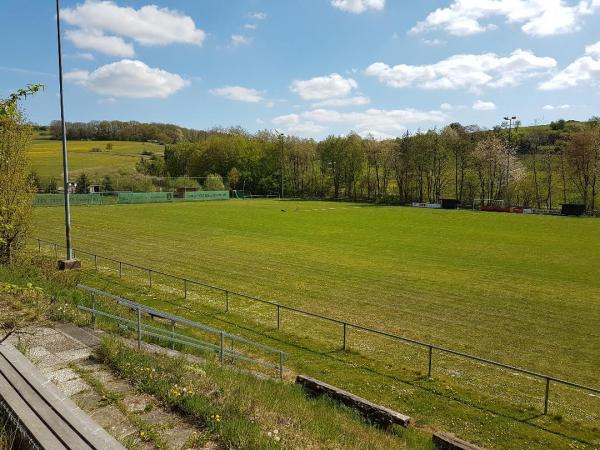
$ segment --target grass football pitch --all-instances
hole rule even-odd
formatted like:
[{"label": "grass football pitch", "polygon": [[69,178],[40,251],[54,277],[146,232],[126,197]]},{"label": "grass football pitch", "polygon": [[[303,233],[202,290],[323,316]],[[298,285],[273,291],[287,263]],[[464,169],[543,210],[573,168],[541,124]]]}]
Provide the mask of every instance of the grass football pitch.
[{"label": "grass football pitch", "polygon": [[[595,387],[600,386],[600,221],[592,219],[431,210],[327,202],[232,201],[222,202],[73,207],[73,239],[75,247],[337,318]],[[449,428],[492,448],[549,448],[575,445],[584,448],[600,445],[600,397],[554,386],[549,416],[539,415],[544,390],[542,381],[437,354],[434,360],[434,381],[424,380],[428,359],[425,350],[378,339],[350,330],[348,352],[339,352],[340,327],[299,317],[283,316],[283,332],[273,331],[273,310],[232,298],[232,313],[226,316],[210,312],[209,299],[219,305],[216,293],[196,291],[196,306],[203,320],[233,326],[290,352],[290,366],[417,417],[422,423]],[[36,208],[36,236],[59,242],[63,241],[62,208]],[[122,284],[123,289],[157,305],[160,297],[179,296],[172,290],[150,293]]]}]

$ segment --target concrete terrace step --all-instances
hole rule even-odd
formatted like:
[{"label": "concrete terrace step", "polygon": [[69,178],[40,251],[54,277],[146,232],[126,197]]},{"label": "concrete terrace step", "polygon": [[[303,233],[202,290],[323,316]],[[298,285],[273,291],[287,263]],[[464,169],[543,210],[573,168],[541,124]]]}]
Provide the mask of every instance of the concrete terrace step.
[{"label": "concrete terrace step", "polygon": [[[28,327],[18,336],[11,336],[8,341],[23,347],[31,362],[18,353],[25,361],[36,366],[33,373],[39,383],[43,383],[61,399],[70,403],[73,409],[78,410],[110,437],[117,444],[106,448],[123,448],[116,440],[131,449],[142,450],[157,449],[157,445],[141,433],[140,422],[150,426],[157,432],[163,448],[175,450],[198,448],[209,450],[220,448],[201,428],[163,406],[152,396],[138,392],[132,384],[118,377],[106,366],[93,359],[93,351],[99,345],[104,331],[81,328],[69,323],[56,323],[49,327]],[[152,344],[142,343],[143,350],[172,357],[182,356],[179,352]],[[72,448],[90,449],[84,446],[66,447],[57,439],[49,435],[43,448],[55,449]],[[205,362],[196,356],[182,354],[191,363]],[[137,349],[137,342],[127,339],[122,340],[127,345]],[[200,447],[189,447],[195,441],[194,437],[199,437]]]}]

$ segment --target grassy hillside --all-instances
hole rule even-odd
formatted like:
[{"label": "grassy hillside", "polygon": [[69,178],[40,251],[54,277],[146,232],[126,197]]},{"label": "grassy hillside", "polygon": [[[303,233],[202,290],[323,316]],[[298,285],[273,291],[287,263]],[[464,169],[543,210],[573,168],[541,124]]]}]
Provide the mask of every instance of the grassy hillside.
[{"label": "grassy hillside", "polygon": [[[106,175],[113,176],[135,173],[135,165],[139,160],[143,151],[149,151],[158,154],[162,154],[163,146],[154,143],[138,142],[98,141],[68,141],[70,175],[73,178],[77,177],[81,172],[85,172],[92,179],[100,179]],[[32,170],[36,171],[42,180],[46,181],[53,177],[62,180],[62,141],[50,140],[45,134],[37,133],[29,151],[29,155]],[[113,149],[107,150],[107,144],[111,144]],[[93,151],[97,148],[101,151]]]},{"label": "grassy hillside", "polygon": [[[590,219],[429,210],[307,202],[258,201],[187,204],[73,208],[74,243],[77,247],[193,278],[360,324],[389,331],[586,384],[599,385],[600,338],[597,326],[600,315],[600,222]],[[427,365],[425,351],[371,338],[354,331],[349,334],[350,352],[339,353],[340,327],[284,315],[284,334],[273,332],[273,310],[236,300],[232,302],[233,315],[214,317],[259,332],[259,336],[295,343],[291,364],[301,371],[332,381],[377,401],[442,426],[450,426],[448,419],[470,439],[486,434],[484,441],[489,446],[510,428],[512,443],[537,441],[542,449],[556,440],[537,428],[555,430],[583,441],[599,443],[600,410],[597,398],[558,388],[551,404],[558,421],[538,416],[544,383],[436,355],[434,372],[440,383],[431,384],[420,379]],[[36,209],[38,234],[51,239],[62,240],[62,212],[58,209]],[[197,289],[188,304],[205,317],[211,304],[221,309],[222,296]],[[465,400],[499,417],[462,410],[457,421],[452,418],[457,405],[447,399]],[[143,300],[160,304],[159,298],[178,298],[179,285],[159,293],[137,292]],[[104,288],[117,289],[114,278],[100,282]],[[434,397],[419,390],[424,387],[437,393]]]}]

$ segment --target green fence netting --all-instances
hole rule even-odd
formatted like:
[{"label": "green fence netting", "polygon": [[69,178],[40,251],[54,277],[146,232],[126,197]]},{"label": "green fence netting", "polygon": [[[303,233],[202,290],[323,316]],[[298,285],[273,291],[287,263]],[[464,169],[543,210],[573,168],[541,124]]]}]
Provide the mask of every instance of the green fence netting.
[{"label": "green fence netting", "polygon": [[[103,197],[99,194],[69,194],[69,200],[71,205],[99,205],[103,204]],[[64,194],[36,194],[33,203],[34,206],[64,206]]]},{"label": "green fence netting", "polygon": [[[172,202],[174,199],[174,193],[170,192],[119,192],[116,197],[117,203],[122,204],[149,203]],[[229,199],[229,191],[197,191],[193,192],[186,192],[184,198],[187,201],[196,201],[225,200]],[[106,203],[101,194],[71,194],[69,197],[71,205],[101,205]],[[33,203],[34,206],[64,206],[64,196],[61,194],[36,194]],[[110,197],[108,203],[114,205],[114,197]]]},{"label": "green fence netting", "polygon": [[121,204],[144,203],[167,202],[172,202],[174,196],[172,192],[128,192],[118,192],[118,198],[117,203]]},{"label": "green fence netting", "polygon": [[218,200],[225,200],[229,199],[229,191],[191,191],[189,192],[185,192],[184,197],[185,200],[197,201]]}]

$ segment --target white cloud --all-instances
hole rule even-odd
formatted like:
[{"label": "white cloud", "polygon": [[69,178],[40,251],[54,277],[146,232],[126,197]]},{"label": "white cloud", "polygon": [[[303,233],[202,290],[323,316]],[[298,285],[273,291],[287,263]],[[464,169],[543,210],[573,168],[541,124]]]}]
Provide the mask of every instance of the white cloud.
[{"label": "white cloud", "polygon": [[94,55],[90,53],[84,52],[86,53],[77,53],[75,56],[80,59],[90,61],[94,61],[95,59]]},{"label": "white cloud", "polygon": [[443,103],[440,105],[440,109],[446,111],[448,111],[453,109],[453,106],[451,104],[447,103]]},{"label": "white cloud", "polygon": [[542,90],[558,90],[577,86],[588,83],[594,85],[600,85],[600,42],[586,47],[584,56],[579,58],[548,80],[540,84],[539,88]]},{"label": "white cloud", "polygon": [[372,134],[376,136],[388,136],[397,135],[406,130],[407,125],[419,123],[435,123],[442,122],[447,119],[445,114],[440,111],[420,111],[412,109],[392,110],[370,109],[360,112],[341,112],[329,109],[314,109],[297,114],[290,114],[276,117],[271,121],[277,125],[286,126],[289,132],[303,128],[307,134],[310,129],[315,133],[326,130],[327,126],[338,125],[354,130],[363,135]]},{"label": "white cloud", "polygon": [[233,34],[232,36],[231,34],[231,46],[236,47],[247,45],[248,45],[252,42],[251,38],[246,36],[237,34]]},{"label": "white cloud", "polygon": [[304,122],[294,125],[287,127],[287,133],[291,134],[312,135],[326,131],[326,127],[316,124],[312,122],[308,121],[309,122]]},{"label": "white cloud", "polygon": [[358,86],[355,80],[351,78],[344,78],[336,72],[327,76],[316,77],[308,80],[296,80],[291,84],[290,89],[301,97],[306,100],[323,100],[340,97],[344,97],[350,94]]},{"label": "white cloud", "polygon": [[117,101],[116,99],[112,97],[107,97],[109,98],[102,98],[98,100],[98,104],[101,105],[108,105],[116,103]]},{"label": "white cloud", "polygon": [[480,111],[491,111],[496,110],[496,106],[493,102],[478,100],[473,104],[472,108],[475,110]]},{"label": "white cloud", "polygon": [[72,42],[77,48],[92,50],[112,56],[123,57],[133,57],[135,53],[133,45],[124,41],[121,37],[115,36],[108,36],[99,31],[91,30],[68,30],[65,37]]},{"label": "white cloud", "polygon": [[249,13],[248,16],[249,18],[259,20],[264,20],[267,18],[267,14],[264,12],[252,12],[254,13]]},{"label": "white cloud", "polygon": [[571,106],[569,104],[557,105],[548,105],[550,104],[543,106],[543,110],[551,111],[556,110],[563,110],[570,109]]},{"label": "white cloud", "polygon": [[585,47],[585,52],[587,55],[595,57],[600,58],[600,41],[596,43]]},{"label": "white cloud", "polygon": [[159,69],[150,67],[140,61],[124,59],[118,62],[105,65],[91,72],[87,71],[75,71],[65,74],[65,78],[99,94],[111,97],[150,98],[165,98],[188,86],[190,82],[175,74]]},{"label": "white cloud", "polygon": [[294,113],[295,114],[290,114],[278,116],[273,119],[272,122],[273,124],[278,125],[288,126],[292,125],[297,124],[300,122],[300,117],[299,115]]},{"label": "white cloud", "polygon": [[444,41],[436,38],[434,39],[422,39],[422,43],[428,46],[441,46],[446,44],[446,41]]},{"label": "white cloud", "polygon": [[316,124],[312,121],[304,121],[299,114],[289,114],[276,117],[271,120],[273,124],[285,127],[287,134],[297,134],[310,135],[322,132],[326,129],[324,126]]},{"label": "white cloud", "polygon": [[584,17],[593,14],[600,6],[600,0],[580,0],[576,2],[561,0],[453,0],[450,6],[438,9],[429,14],[426,19],[418,23],[412,28],[411,33],[419,33],[432,30],[443,30],[450,34],[458,36],[465,36],[480,33],[497,28],[493,23],[486,22],[486,20],[498,17],[511,24],[520,24],[523,32],[529,35],[540,37],[574,32],[580,29]]},{"label": "white cloud", "polygon": [[254,30],[258,27],[257,26],[256,24],[244,24],[244,26],[243,26],[245,29]]},{"label": "white cloud", "polygon": [[358,14],[362,13],[368,10],[375,10],[379,11],[384,9],[385,5],[385,0],[331,0],[331,4],[332,6],[341,10],[353,13]]},{"label": "white cloud", "polygon": [[360,96],[349,97],[347,98],[337,98],[325,100],[312,104],[313,108],[332,107],[357,106],[365,105],[371,102],[368,97],[360,95]]},{"label": "white cloud", "polygon": [[553,58],[537,56],[531,52],[518,49],[505,58],[492,53],[477,55],[464,54],[452,56],[435,64],[414,66],[403,64],[392,66],[379,62],[370,65],[366,70],[367,75],[374,76],[389,86],[399,88],[414,86],[424,89],[463,89],[476,92],[485,87],[495,87],[516,86],[526,79],[545,73],[550,69],[556,66],[556,62]]},{"label": "white cloud", "polygon": [[78,59],[88,61],[94,61],[95,59],[94,55],[90,53],[86,52],[81,52],[79,53],[67,53],[63,55],[66,58]]},{"label": "white cloud", "polygon": [[83,30],[114,34],[130,38],[140,44],[149,46],[182,43],[201,45],[205,38],[205,32],[197,28],[192,18],[169,8],[160,8],[155,5],[146,5],[137,10],[131,7],[122,7],[109,0],[86,0],[83,4],[79,4],[74,8],[67,8],[62,11],[62,16],[65,22]]},{"label": "white cloud", "polygon": [[250,103],[257,103],[263,100],[262,92],[255,89],[247,88],[239,86],[226,86],[226,87],[214,89],[209,92],[214,95],[223,97],[231,100]]}]

